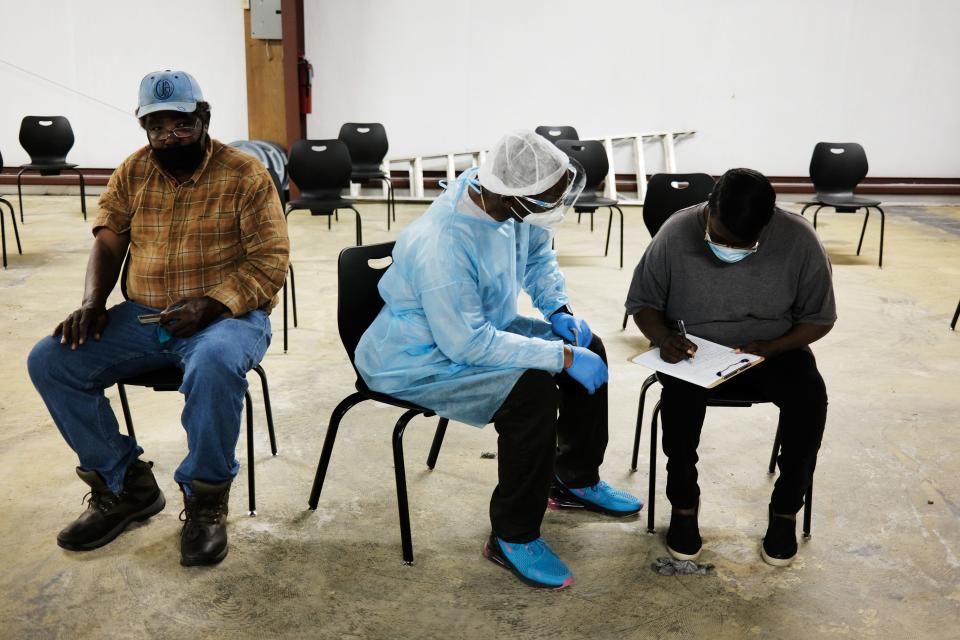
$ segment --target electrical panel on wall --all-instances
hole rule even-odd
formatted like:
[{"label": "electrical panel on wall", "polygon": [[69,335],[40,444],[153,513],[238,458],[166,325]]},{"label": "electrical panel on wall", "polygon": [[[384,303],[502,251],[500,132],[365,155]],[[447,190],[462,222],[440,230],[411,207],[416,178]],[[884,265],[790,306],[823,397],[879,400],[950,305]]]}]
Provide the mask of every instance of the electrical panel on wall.
[{"label": "electrical panel on wall", "polygon": [[255,39],[273,39],[278,40],[282,38],[281,8],[281,0],[250,0],[250,11],[251,37]]}]

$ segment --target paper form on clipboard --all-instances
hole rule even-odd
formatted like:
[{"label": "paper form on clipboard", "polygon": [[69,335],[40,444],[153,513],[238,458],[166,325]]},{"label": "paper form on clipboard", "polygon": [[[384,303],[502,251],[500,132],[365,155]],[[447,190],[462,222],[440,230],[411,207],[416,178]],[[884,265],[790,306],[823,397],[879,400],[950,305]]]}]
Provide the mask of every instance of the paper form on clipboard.
[{"label": "paper form on clipboard", "polygon": [[698,346],[695,357],[671,364],[661,359],[659,347],[630,358],[631,362],[638,364],[676,378],[681,379],[705,388],[712,388],[765,360],[762,356],[746,353],[739,353],[728,347],[688,334],[686,338]]}]

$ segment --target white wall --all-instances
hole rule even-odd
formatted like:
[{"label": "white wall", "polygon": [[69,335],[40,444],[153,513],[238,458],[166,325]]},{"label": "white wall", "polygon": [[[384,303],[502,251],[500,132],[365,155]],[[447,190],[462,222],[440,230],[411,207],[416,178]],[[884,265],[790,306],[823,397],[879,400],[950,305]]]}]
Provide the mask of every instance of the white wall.
[{"label": "white wall", "polygon": [[225,142],[247,137],[246,89],[242,3],[238,0],[170,0],[160,3],[143,0],[0,0],[0,59],[115,106],[120,112],[0,63],[0,149],[7,167],[30,161],[18,142],[20,120],[26,115],[66,115],[70,120],[77,140],[68,160],[84,167],[113,167],[147,141],[134,116],[140,79],[152,70],[180,67],[195,76],[212,108],[211,134]]},{"label": "white wall", "polygon": [[509,128],[573,123],[583,135],[691,127],[700,133],[678,146],[679,169],[718,173],[731,166],[750,166],[772,175],[806,175],[812,148],[817,141],[859,141],[866,147],[873,176],[960,177],[960,37],[960,3],[949,0],[779,0],[553,0],[549,1],[487,0],[480,2],[445,0],[305,0],[306,54],[315,68],[314,114],[308,117],[309,137],[335,137],[343,121],[383,121],[391,139],[391,154],[428,153],[487,145]]}]

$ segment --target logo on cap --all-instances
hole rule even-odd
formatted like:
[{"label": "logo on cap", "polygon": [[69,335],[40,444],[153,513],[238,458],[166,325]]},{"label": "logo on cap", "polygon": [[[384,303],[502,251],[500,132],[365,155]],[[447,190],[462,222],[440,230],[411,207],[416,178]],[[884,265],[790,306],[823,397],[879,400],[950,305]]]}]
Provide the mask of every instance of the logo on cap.
[{"label": "logo on cap", "polygon": [[154,88],[154,92],[157,98],[161,100],[165,100],[171,97],[174,91],[173,83],[166,79],[162,79],[156,83]]}]

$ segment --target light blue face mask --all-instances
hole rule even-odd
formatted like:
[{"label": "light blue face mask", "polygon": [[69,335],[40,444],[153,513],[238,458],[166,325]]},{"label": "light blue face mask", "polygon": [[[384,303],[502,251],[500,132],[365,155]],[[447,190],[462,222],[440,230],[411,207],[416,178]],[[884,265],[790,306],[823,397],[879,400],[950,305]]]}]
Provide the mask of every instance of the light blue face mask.
[{"label": "light blue face mask", "polygon": [[728,263],[735,263],[740,261],[754,253],[754,249],[740,249],[722,246],[709,242],[707,243],[712,252],[722,261]]},{"label": "light blue face mask", "polygon": [[722,261],[726,263],[736,263],[757,252],[759,245],[759,241],[755,243],[753,247],[747,248],[740,248],[732,247],[715,243],[711,238],[709,232],[707,228],[704,239],[715,256]]}]

